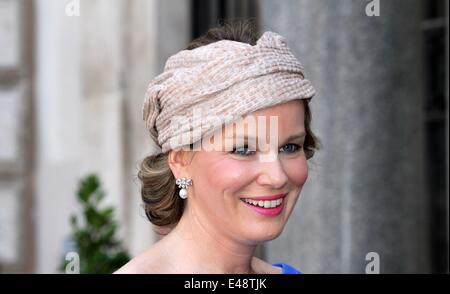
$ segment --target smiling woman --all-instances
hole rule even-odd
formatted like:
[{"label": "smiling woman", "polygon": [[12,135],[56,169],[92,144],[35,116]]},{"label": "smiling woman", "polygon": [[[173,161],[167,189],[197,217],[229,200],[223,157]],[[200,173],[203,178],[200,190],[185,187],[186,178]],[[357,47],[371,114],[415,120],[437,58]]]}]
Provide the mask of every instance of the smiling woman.
[{"label": "smiling woman", "polygon": [[[186,49],[169,58],[162,74],[150,82],[144,105],[144,120],[152,138],[161,148],[161,152],[147,157],[143,160],[138,176],[142,183],[141,192],[148,218],[165,237],[120,269],[117,273],[300,273],[295,268],[283,263],[270,264],[254,256],[256,246],[280,235],[298,199],[308,176],[307,160],[313,156],[318,143],[310,128],[311,115],[308,103],[315,93],[311,84],[305,77],[302,66],[289,50],[285,38],[273,32],[266,32],[258,39],[247,23],[234,23],[211,29],[206,34],[191,42]],[[175,128],[171,124],[172,119],[187,116],[195,107],[207,115],[208,127],[197,128],[200,119],[186,119],[184,124]],[[193,149],[195,143],[211,139],[220,141],[213,150]],[[261,148],[261,141],[268,142],[268,148]],[[250,121],[265,122],[253,125]]]}]

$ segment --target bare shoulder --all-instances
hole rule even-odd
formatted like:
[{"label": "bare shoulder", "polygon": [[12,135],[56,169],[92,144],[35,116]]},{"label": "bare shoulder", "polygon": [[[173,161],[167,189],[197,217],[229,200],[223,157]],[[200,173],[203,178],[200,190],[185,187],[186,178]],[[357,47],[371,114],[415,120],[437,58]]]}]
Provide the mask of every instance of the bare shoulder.
[{"label": "bare shoulder", "polygon": [[164,267],[163,269],[165,263],[161,260],[161,255],[158,251],[158,246],[154,245],[142,253],[133,258],[114,273],[115,274],[156,274],[164,272]]},{"label": "bare shoulder", "polygon": [[138,274],[142,273],[138,265],[135,261],[136,257],[135,257],[112,274]]},{"label": "bare shoulder", "polygon": [[280,274],[282,273],[282,269],[279,267],[274,266],[271,264],[259,258],[255,257],[253,257],[252,260],[252,266],[255,272],[261,274]]}]

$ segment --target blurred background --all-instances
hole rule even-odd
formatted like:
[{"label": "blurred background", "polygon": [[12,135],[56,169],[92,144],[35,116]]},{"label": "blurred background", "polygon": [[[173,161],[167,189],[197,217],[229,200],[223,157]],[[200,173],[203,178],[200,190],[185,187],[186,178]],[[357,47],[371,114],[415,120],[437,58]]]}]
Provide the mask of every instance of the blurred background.
[{"label": "blurred background", "polygon": [[287,37],[289,46],[305,67],[306,75],[315,85],[317,93],[312,102],[313,129],[321,140],[323,147],[309,163],[310,174],[294,212],[281,237],[258,248],[258,255],[270,262],[281,261],[289,263],[306,273],[365,273],[368,253],[375,252],[379,257],[380,273],[448,273],[448,0],[287,0],[283,1],[265,0],[0,0],[0,273],[54,273],[71,246],[70,215],[81,210],[76,194],[80,179],[91,173],[98,175],[105,191],[105,205],[113,205],[119,228],[117,234],[132,257],[149,246],[158,239],[141,210],[139,186],[136,176],[139,160],[156,150],[142,123],[141,107],[148,82],[162,71],[167,58],[185,47],[190,40],[222,21],[252,19],[261,33],[270,29]]}]

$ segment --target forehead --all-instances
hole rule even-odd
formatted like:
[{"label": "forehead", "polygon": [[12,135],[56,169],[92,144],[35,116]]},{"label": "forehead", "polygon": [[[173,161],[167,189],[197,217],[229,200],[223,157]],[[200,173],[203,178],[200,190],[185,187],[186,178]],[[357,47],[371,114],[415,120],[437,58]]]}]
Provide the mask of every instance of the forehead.
[{"label": "forehead", "polygon": [[266,122],[266,128],[270,128],[271,117],[276,118],[278,126],[278,131],[283,132],[293,132],[304,131],[304,106],[303,101],[298,99],[287,102],[253,112],[238,121],[225,127],[228,132],[231,128],[238,129],[244,129],[246,132],[256,122],[256,129],[261,126],[261,122]]},{"label": "forehead", "polygon": [[298,137],[305,133],[304,118],[305,117],[303,100],[294,100],[287,103],[280,104],[256,111],[240,119],[238,119],[220,128],[210,136],[203,138],[202,145],[206,142],[207,145],[211,144],[216,148],[221,148],[220,150],[231,148],[237,143],[241,144],[243,138],[246,142],[259,144],[263,142],[269,143],[274,146],[281,142],[285,142],[292,136]]}]

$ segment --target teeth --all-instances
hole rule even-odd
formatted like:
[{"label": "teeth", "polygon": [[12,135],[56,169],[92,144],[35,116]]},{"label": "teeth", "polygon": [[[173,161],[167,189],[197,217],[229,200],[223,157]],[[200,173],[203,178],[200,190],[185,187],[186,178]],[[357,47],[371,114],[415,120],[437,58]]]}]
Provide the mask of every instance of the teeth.
[{"label": "teeth", "polygon": [[283,199],[281,198],[274,200],[265,200],[267,201],[261,200],[254,200],[243,198],[245,199],[242,199],[244,202],[257,206],[265,208],[273,208],[279,206],[283,201]]}]

